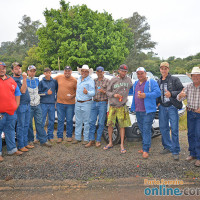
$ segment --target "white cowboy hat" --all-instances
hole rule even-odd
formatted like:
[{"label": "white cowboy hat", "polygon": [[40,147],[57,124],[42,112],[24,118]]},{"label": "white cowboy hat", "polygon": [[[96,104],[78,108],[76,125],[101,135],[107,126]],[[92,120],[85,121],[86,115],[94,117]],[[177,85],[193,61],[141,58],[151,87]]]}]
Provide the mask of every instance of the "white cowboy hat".
[{"label": "white cowboy hat", "polygon": [[200,74],[200,68],[198,67],[193,67],[192,71],[190,72],[192,73],[186,73],[191,79],[191,74]]},{"label": "white cowboy hat", "polygon": [[89,71],[89,75],[91,75],[93,73],[93,69],[91,67],[90,69],[88,65],[83,65],[82,68],[77,67],[78,72],[81,74],[81,71],[82,69],[87,70]]}]

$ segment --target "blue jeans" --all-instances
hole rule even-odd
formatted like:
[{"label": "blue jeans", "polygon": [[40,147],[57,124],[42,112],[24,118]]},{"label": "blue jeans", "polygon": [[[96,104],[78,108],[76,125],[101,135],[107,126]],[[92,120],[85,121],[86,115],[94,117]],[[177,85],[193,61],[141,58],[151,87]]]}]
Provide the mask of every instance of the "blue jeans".
[{"label": "blue jeans", "polygon": [[[178,109],[173,106],[165,107],[161,105],[159,107],[159,125],[162,136],[162,144],[164,148],[170,150],[174,155],[179,154],[180,150],[179,139],[179,120]],[[170,135],[170,129],[169,122],[171,126],[171,138]]]},{"label": "blue jeans", "polygon": [[75,128],[75,139],[81,141],[82,131],[83,123],[84,125],[84,130],[83,134],[84,138],[84,141],[89,141],[89,130],[90,126],[89,124],[90,116],[91,106],[93,102],[92,101],[88,101],[83,103],[77,102],[76,101],[75,108],[75,121],[76,119]]},{"label": "blue jeans", "polygon": [[188,149],[190,152],[190,156],[196,157],[199,161],[200,159],[200,113],[196,113],[191,111],[188,111],[187,114],[187,119],[188,137],[189,149]]},{"label": "blue jeans", "polygon": [[106,116],[107,108],[107,103],[106,101],[96,102],[94,101],[92,104],[91,108],[90,119],[89,126],[90,124],[89,135],[89,139],[90,141],[94,141],[95,140],[95,136],[96,126],[97,116],[99,117],[98,122],[97,138],[96,139],[97,142],[101,142],[101,138],[104,128]]},{"label": "blue jeans", "polygon": [[28,141],[33,143],[34,139],[33,127],[32,122],[34,116],[36,130],[37,134],[37,136],[41,144],[45,143],[46,141],[47,143],[47,136],[43,126],[42,119],[42,112],[40,104],[37,106],[31,106],[30,119],[29,127],[28,132]]},{"label": "blue jeans", "polygon": [[41,104],[42,113],[42,117],[43,127],[45,126],[46,118],[48,113],[48,121],[47,136],[48,139],[53,139],[54,137],[53,133],[54,131],[55,112],[55,104],[42,104],[41,102],[40,106]]},{"label": "blue jeans", "polygon": [[1,133],[4,132],[5,132],[5,137],[7,148],[7,150],[8,154],[12,154],[16,152],[17,150],[15,140],[15,128],[17,117],[17,116],[15,112],[14,115],[10,115],[6,113],[0,113],[4,116],[3,117],[0,121],[0,155],[2,155],[2,142]]},{"label": "blue jeans", "polygon": [[17,113],[17,144],[18,149],[20,149],[28,145],[28,131],[30,120],[30,105],[28,104],[23,104],[19,106],[16,113]]},{"label": "blue jeans", "polygon": [[142,112],[136,112],[136,115],[138,126],[142,134],[142,138],[143,150],[145,152],[149,152],[149,150],[151,146],[151,134],[152,136],[151,130],[153,121],[155,117],[155,112],[150,113]]},{"label": "blue jeans", "polygon": [[72,137],[73,129],[73,122],[74,110],[75,104],[65,104],[57,103],[57,112],[58,120],[57,137],[59,138],[63,138],[64,125],[65,119],[66,118],[67,125],[66,126],[66,136],[70,138]]}]

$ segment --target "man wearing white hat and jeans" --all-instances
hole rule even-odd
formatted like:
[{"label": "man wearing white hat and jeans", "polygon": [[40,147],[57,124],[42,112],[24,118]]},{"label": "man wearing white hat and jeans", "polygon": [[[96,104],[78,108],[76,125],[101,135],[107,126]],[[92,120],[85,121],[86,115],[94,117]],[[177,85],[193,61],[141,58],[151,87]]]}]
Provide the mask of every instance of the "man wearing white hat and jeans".
[{"label": "man wearing white hat and jeans", "polygon": [[200,68],[198,67],[193,67],[191,74],[190,74],[193,82],[185,87],[177,97],[178,101],[182,101],[187,98],[187,118],[188,138],[189,147],[190,155],[185,159],[189,162],[195,159],[197,159],[195,163],[195,166],[200,167]]},{"label": "man wearing white hat and jeans", "polygon": [[76,122],[75,127],[75,141],[72,143],[75,144],[81,142],[82,125],[84,124],[84,130],[83,134],[84,136],[84,140],[82,144],[85,145],[89,142],[89,124],[90,114],[92,102],[92,98],[95,94],[95,83],[93,79],[89,76],[93,73],[93,69],[91,67],[90,69],[88,65],[83,65],[82,68],[77,67],[78,71],[81,75],[78,79],[77,86],[76,95],[76,99],[77,101],[75,105],[75,118]]},{"label": "man wearing white hat and jeans", "polygon": [[138,79],[139,80],[135,82],[133,86],[133,99],[131,109],[131,111],[135,111],[136,113],[137,122],[140,130],[142,134],[142,139],[143,149],[138,152],[142,153],[143,158],[148,158],[149,154],[149,150],[151,146],[151,129],[153,121],[155,117],[156,109],[156,98],[158,98],[161,94],[160,88],[155,80],[147,78],[145,68],[141,67],[138,67],[136,71]]}]

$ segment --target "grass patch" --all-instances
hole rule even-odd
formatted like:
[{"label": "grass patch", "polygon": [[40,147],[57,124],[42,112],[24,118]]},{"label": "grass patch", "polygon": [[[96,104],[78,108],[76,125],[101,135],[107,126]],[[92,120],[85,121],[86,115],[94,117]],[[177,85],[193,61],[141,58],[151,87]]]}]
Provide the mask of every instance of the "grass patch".
[{"label": "grass patch", "polygon": [[185,174],[186,177],[189,178],[199,178],[200,177],[200,173],[192,171],[186,171]]}]

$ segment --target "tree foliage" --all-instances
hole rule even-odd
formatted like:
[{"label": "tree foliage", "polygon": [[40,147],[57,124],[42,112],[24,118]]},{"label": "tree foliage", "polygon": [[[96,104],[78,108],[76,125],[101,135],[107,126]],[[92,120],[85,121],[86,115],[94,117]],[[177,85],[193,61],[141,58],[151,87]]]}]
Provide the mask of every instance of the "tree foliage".
[{"label": "tree foliage", "polygon": [[141,16],[136,12],[134,12],[132,17],[123,20],[129,25],[133,34],[133,38],[134,42],[129,55],[126,60],[126,62],[132,70],[135,70],[137,67],[142,65],[145,58],[144,53],[141,51],[148,50],[153,50],[151,49],[155,48],[156,42],[151,41],[151,34],[149,33],[150,27],[150,25],[145,21],[147,20],[145,16]]},{"label": "tree foliage", "polygon": [[126,57],[129,53],[132,41],[132,34],[130,30],[123,20],[114,21],[111,15],[106,12],[102,13],[88,9],[86,5],[69,7],[71,6],[63,0],[60,1],[61,8],[57,10],[53,9],[44,11],[44,15],[46,20],[46,25],[40,28],[37,33],[39,37],[39,46],[41,49],[41,57],[43,61],[54,69],[58,69],[58,59],[59,57],[61,68],[63,69],[65,65],[71,65],[73,69],[84,64],[88,64],[89,66],[94,68],[99,65],[105,66],[106,70],[111,70],[117,68],[119,64],[123,63]]}]

